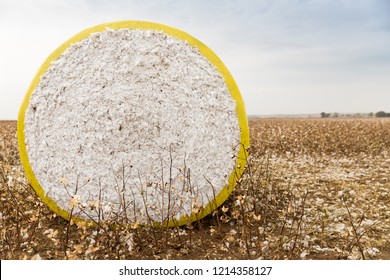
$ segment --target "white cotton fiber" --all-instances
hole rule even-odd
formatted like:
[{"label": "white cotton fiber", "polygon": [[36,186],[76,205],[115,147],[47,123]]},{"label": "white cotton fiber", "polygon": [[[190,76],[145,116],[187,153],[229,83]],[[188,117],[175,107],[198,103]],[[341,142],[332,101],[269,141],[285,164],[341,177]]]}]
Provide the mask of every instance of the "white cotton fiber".
[{"label": "white cotton fiber", "polygon": [[47,195],[63,209],[85,219],[102,220],[124,218],[134,222],[162,221],[190,214],[194,207],[205,206],[227,184],[228,177],[234,169],[240,137],[240,133],[235,104],[220,73],[196,48],[183,41],[159,31],[126,29],[118,29],[96,33],[68,48],[41,77],[40,82],[31,97],[25,116],[25,139],[29,162],[36,177]]}]

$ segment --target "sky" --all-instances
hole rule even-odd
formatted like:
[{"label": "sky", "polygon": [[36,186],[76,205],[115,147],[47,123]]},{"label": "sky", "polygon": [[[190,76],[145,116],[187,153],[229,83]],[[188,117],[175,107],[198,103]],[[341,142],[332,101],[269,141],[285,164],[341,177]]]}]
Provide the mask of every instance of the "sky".
[{"label": "sky", "polygon": [[142,0],[138,1],[112,0],[34,0],[28,1],[0,0],[0,119],[17,119],[19,108],[30,83],[46,57],[66,40],[82,30],[101,23],[124,20],[143,20],[167,25],[183,30],[203,42],[218,55],[231,72],[241,92],[248,115],[303,114],[326,112],[337,112],[341,113],[390,111],[390,1],[386,0],[190,0]]}]

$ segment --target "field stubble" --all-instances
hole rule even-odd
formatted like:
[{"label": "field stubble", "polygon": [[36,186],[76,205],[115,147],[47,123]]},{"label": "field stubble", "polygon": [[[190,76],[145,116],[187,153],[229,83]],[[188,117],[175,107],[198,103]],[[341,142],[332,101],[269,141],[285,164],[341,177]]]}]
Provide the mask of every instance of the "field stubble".
[{"label": "field stubble", "polygon": [[42,203],[26,180],[19,159],[16,132],[16,121],[0,122],[0,259],[7,259],[390,259],[390,120],[382,119],[253,119],[249,122],[251,137],[251,146],[248,152],[247,167],[235,190],[224,204],[207,217],[190,225],[171,228],[149,228],[130,225],[113,228],[110,223],[101,223],[94,227],[88,227],[83,223],[64,220],[53,213]]}]

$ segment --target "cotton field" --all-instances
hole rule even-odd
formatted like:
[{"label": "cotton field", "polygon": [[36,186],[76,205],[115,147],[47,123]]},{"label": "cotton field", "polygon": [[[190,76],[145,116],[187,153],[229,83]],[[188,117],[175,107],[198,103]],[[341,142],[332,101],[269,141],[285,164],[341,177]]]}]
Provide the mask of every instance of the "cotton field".
[{"label": "cotton field", "polygon": [[7,259],[390,259],[390,120],[385,118],[349,119],[330,119],[251,119],[249,123],[251,138],[251,146],[248,150],[246,171],[239,181],[237,187],[221,207],[205,218],[184,226],[169,228],[151,228],[138,225],[113,225],[107,222],[101,222],[92,227],[76,220],[67,221],[53,213],[40,200],[26,180],[19,160],[15,121],[0,122],[0,259]]}]

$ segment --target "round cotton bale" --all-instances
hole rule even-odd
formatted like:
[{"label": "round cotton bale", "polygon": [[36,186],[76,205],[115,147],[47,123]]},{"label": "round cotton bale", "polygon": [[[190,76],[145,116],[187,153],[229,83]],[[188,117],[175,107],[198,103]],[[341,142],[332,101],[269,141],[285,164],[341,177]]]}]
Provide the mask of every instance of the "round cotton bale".
[{"label": "round cotton bale", "polygon": [[242,173],[246,162],[246,149],[249,145],[248,125],[244,105],[235,81],[222,61],[205,45],[185,32],[160,24],[137,21],[123,21],[103,24],[84,30],[64,43],[47,58],[34,78],[25,96],[18,116],[18,137],[20,154],[27,178],[41,199],[57,214],[67,219],[75,219],[81,221],[174,226],[189,223],[202,218],[213,211],[226,200]]}]

